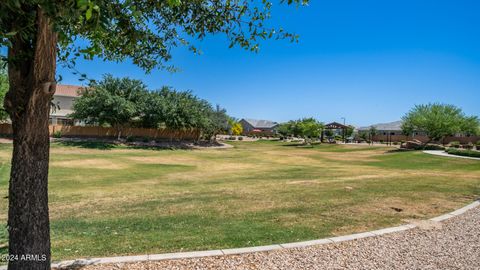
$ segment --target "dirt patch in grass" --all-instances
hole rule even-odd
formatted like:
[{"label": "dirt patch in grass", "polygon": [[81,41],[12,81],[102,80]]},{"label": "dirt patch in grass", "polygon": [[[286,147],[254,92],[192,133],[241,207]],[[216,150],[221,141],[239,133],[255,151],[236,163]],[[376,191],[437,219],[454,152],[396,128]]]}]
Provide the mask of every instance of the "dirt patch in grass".
[{"label": "dirt patch in grass", "polygon": [[12,153],[10,152],[4,151],[0,151],[0,159],[5,160],[7,160],[11,158]]},{"label": "dirt patch in grass", "polygon": [[148,164],[189,164],[187,165],[193,164],[199,160],[196,158],[191,157],[187,156],[180,156],[170,155],[168,156],[151,156],[131,157],[127,157],[127,159],[136,162]]},{"label": "dirt patch in grass", "polygon": [[288,185],[303,185],[324,184],[333,183],[344,182],[366,180],[380,179],[385,178],[398,177],[402,175],[403,174],[397,173],[387,173],[389,174],[379,175],[367,175],[345,176],[338,176],[332,177],[332,179],[327,180],[323,179],[309,180],[292,181],[285,183]]},{"label": "dirt patch in grass", "polygon": [[51,162],[50,166],[56,167],[79,168],[85,168],[104,169],[111,170],[124,169],[129,167],[129,165],[116,160],[102,159],[83,159],[81,160],[77,160],[57,161]]},{"label": "dirt patch in grass", "polygon": [[365,151],[345,152],[319,152],[319,153],[321,157],[329,160],[338,161],[375,161],[379,160],[375,158],[376,155],[380,155],[385,153],[387,151],[383,150],[373,150],[369,151]]},{"label": "dirt patch in grass", "polygon": [[461,202],[448,200],[445,196],[437,194],[430,194],[431,198],[419,199],[392,197],[369,200],[368,202],[353,206],[348,208],[347,212],[363,214],[368,213],[378,215],[397,215],[405,219],[422,219],[434,217],[436,214],[455,209],[463,204]]}]

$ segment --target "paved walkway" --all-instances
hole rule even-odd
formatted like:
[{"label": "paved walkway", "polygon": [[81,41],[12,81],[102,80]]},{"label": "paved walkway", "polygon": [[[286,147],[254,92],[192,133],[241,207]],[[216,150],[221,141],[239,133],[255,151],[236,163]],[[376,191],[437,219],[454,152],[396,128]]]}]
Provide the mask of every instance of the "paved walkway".
[{"label": "paved walkway", "polygon": [[[480,269],[480,207],[477,207],[457,216],[447,215],[427,221],[415,222],[416,228],[375,237],[371,237],[348,241],[307,247],[236,255],[160,261],[155,262],[121,263],[101,265],[93,265],[75,268],[85,270],[143,270],[166,269],[305,269],[425,269]],[[459,214],[464,211],[459,210],[451,214]],[[449,217],[453,217],[447,220],[439,221]]]},{"label": "paved walkway", "polygon": [[471,157],[455,155],[448,154],[448,153],[442,150],[425,150],[424,153],[441,156],[448,157],[456,158],[469,159],[476,160],[480,160],[480,158]]}]

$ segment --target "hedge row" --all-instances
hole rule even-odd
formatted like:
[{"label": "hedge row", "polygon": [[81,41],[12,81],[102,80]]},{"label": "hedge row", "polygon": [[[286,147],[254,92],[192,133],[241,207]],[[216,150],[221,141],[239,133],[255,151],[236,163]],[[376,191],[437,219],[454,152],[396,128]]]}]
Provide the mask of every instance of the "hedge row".
[{"label": "hedge row", "polygon": [[451,148],[450,147],[447,151],[447,153],[454,155],[455,155],[480,158],[480,151],[468,150],[462,150]]}]

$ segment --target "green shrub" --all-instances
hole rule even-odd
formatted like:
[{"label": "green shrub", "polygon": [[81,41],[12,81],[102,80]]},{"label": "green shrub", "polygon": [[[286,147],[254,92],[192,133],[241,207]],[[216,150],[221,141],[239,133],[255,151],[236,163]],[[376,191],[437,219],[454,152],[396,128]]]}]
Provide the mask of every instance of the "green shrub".
[{"label": "green shrub", "polygon": [[399,145],[399,142],[393,142],[393,145]]},{"label": "green shrub", "polygon": [[53,133],[53,137],[56,138],[61,138],[62,136],[62,132],[60,131],[56,131]]},{"label": "green shrub", "polygon": [[460,148],[460,142],[456,141],[452,141],[451,143],[450,141],[450,147],[459,148]]},{"label": "green shrub", "polygon": [[479,151],[467,150],[463,150],[452,148],[451,148],[447,150],[447,153],[454,155],[462,156],[473,157],[480,158],[480,153]]},{"label": "green shrub", "polygon": [[476,142],[477,150],[480,146],[480,140]]},{"label": "green shrub", "polygon": [[134,137],[133,136],[129,136],[126,138],[126,142],[134,142]]},{"label": "green shrub", "polygon": [[243,141],[243,137],[238,137],[239,142],[240,141]]},{"label": "green shrub", "polygon": [[433,144],[428,144],[422,148],[424,149],[422,150],[445,150],[445,147],[441,145]]},{"label": "green shrub", "polygon": [[143,137],[142,140],[145,144],[146,143],[150,142],[150,138],[148,137]]},{"label": "green shrub", "polygon": [[472,142],[467,143],[469,144],[464,145],[464,148],[470,150],[472,150],[474,146]]}]

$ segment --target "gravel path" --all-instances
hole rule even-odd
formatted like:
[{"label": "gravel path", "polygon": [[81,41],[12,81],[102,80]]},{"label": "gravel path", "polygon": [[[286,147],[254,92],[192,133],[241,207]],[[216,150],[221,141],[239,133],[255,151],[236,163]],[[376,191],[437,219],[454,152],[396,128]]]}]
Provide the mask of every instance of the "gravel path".
[{"label": "gravel path", "polygon": [[166,269],[314,269],[467,269],[480,269],[480,206],[461,215],[442,222],[424,221],[416,223],[417,228],[410,230],[371,238],[367,238],[346,242],[294,249],[285,249],[277,251],[252,253],[249,254],[191,259],[125,264],[93,265],[75,269],[90,270],[143,270]]}]

